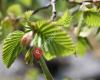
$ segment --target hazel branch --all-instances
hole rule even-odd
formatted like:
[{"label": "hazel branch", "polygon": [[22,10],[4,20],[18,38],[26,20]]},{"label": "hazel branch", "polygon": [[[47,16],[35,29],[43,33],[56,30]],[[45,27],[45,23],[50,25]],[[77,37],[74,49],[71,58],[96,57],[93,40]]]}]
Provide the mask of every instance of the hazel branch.
[{"label": "hazel branch", "polygon": [[32,15],[35,14],[41,10],[49,8],[51,5],[51,4],[46,5],[48,6],[44,6],[33,11]]},{"label": "hazel branch", "polygon": [[52,12],[51,20],[54,21],[56,17],[56,0],[51,0]]},{"label": "hazel branch", "polygon": [[81,5],[83,2],[87,2],[94,3],[100,2],[100,0],[85,0],[81,2],[77,2],[74,0],[66,0],[67,2],[79,4]]}]

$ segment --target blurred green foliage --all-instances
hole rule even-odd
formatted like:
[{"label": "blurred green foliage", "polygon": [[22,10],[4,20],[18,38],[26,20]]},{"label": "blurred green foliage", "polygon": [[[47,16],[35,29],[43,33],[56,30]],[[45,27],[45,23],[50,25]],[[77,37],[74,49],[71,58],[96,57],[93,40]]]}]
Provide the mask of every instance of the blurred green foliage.
[{"label": "blurred green foliage", "polygon": [[8,6],[7,13],[7,14],[13,16],[14,15],[16,17],[22,14],[22,9],[20,5],[18,4],[15,4],[11,5],[9,8]]},{"label": "blurred green foliage", "polygon": [[35,68],[33,69],[29,69],[27,73],[25,75],[25,79],[23,80],[39,80],[40,74],[38,71],[39,70]]},{"label": "blurred green foliage", "polygon": [[[72,52],[75,51],[76,51],[76,54],[80,56],[86,55],[84,54],[87,53],[88,50],[93,49],[89,40],[89,35],[91,35],[94,30],[95,32],[95,28],[97,28],[96,31],[97,32],[95,36],[96,36],[100,37],[100,15],[100,2],[95,2],[86,0],[86,2],[83,0],[57,0],[56,5],[57,14],[56,21],[52,22],[54,23],[48,24],[47,22],[50,18],[52,14],[52,7],[48,8],[49,9],[42,10],[37,13],[33,15],[32,14],[33,11],[46,5],[43,4],[48,4],[49,2],[49,0],[48,1],[42,0],[0,0],[0,41],[2,41],[5,37],[8,41],[8,38],[6,38],[8,34],[14,32],[12,31],[20,30],[26,33],[32,30],[38,31],[37,32],[43,41],[41,42],[46,45],[45,49],[46,48],[49,47],[47,52],[46,50],[43,50],[48,54],[44,55],[46,59],[52,59],[56,55],[58,58],[60,54],[60,56],[63,54],[70,54],[70,49]],[[54,39],[57,41],[51,41],[51,43],[47,43],[46,40],[47,39],[52,36],[49,36],[54,32],[56,32],[57,33],[53,35],[58,39]],[[71,39],[69,35],[67,34],[70,33],[71,33],[72,36],[75,36],[71,38],[73,39],[74,43],[72,44]],[[11,40],[12,44],[15,39],[12,38],[18,37],[18,35],[16,36],[11,36],[11,37],[13,40],[12,42]],[[73,48],[72,46],[75,43],[75,47],[73,51]],[[8,56],[7,60],[11,58],[12,57],[10,54],[10,57]],[[69,13],[63,13],[67,11],[69,11]],[[63,31],[62,31],[60,31],[61,26]],[[62,32],[64,31],[67,32],[66,34]],[[68,49],[68,51],[65,47],[65,45]],[[5,53],[7,49],[9,49],[10,48],[6,48]],[[11,45],[10,47],[11,47],[15,48]],[[33,72],[32,75],[35,75]],[[67,36],[65,39],[65,35]],[[63,48],[62,46],[63,44],[64,46]],[[9,65],[10,66],[12,63],[9,64]],[[54,27],[57,26],[57,28]],[[9,42],[5,42],[8,43],[10,43]],[[13,52],[12,50],[11,54]],[[67,55],[62,55],[65,56]],[[6,45],[8,45],[7,43]],[[41,37],[42,36],[44,37]],[[38,42],[38,39],[37,40]],[[67,52],[64,52],[65,51]],[[52,54],[49,54],[50,53]],[[30,75],[30,72],[29,73]]]}]

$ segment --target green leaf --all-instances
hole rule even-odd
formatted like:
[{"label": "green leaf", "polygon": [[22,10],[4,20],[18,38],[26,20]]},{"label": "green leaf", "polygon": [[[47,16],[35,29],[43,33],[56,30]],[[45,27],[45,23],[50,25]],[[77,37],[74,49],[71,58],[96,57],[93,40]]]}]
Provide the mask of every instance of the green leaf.
[{"label": "green leaf", "polygon": [[56,23],[61,26],[68,27],[69,27],[72,19],[72,16],[71,15],[67,10],[63,15]]},{"label": "green leaf", "polygon": [[100,14],[95,12],[88,12],[90,13],[86,13],[86,16],[84,20],[87,25],[93,27],[99,27],[100,25]]},{"label": "green leaf", "polygon": [[31,49],[30,49],[26,52],[25,56],[25,60],[26,64],[32,63],[33,57],[32,59]]},{"label": "green leaf", "polygon": [[3,61],[5,65],[9,68],[17,57],[18,57],[22,49],[20,43],[20,41],[21,37],[25,34],[21,31],[16,31],[12,33],[11,33],[4,39],[3,48],[3,55],[2,55],[3,57]]},{"label": "green leaf", "polygon": [[77,43],[76,47],[76,51],[77,55],[82,56],[84,56],[86,53],[90,45],[90,42],[89,44],[85,38],[83,38],[79,37]]},{"label": "green leaf", "polygon": [[47,60],[51,59],[57,56],[59,57],[60,56],[66,56],[70,55],[75,52],[75,47],[73,43],[71,38],[70,37],[67,32],[66,32],[60,27],[56,26],[51,23],[49,23],[45,21],[39,21],[36,23],[38,28],[37,31],[40,36],[41,34],[42,42],[41,40],[42,47],[45,53],[44,55]]},{"label": "green leaf", "polygon": [[29,20],[33,12],[32,10],[28,10],[30,11],[26,11],[23,16],[25,18],[23,19]]}]

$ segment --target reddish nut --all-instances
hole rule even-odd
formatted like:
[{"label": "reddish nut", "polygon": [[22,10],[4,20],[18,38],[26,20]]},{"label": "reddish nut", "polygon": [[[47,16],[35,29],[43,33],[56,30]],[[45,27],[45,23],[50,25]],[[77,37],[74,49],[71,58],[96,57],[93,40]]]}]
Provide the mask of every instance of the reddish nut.
[{"label": "reddish nut", "polygon": [[32,40],[33,36],[33,32],[31,31],[27,33],[22,37],[21,42],[23,45],[29,45]]},{"label": "reddish nut", "polygon": [[43,54],[43,51],[39,48],[35,48],[32,52],[32,53],[36,60],[39,60]]}]

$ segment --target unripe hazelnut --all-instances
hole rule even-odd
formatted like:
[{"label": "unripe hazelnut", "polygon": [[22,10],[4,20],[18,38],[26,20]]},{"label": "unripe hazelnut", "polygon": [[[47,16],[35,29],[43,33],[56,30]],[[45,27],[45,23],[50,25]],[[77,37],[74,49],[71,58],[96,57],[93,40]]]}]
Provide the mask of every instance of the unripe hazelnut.
[{"label": "unripe hazelnut", "polygon": [[27,33],[22,37],[21,42],[22,45],[29,45],[32,40],[33,36],[33,31],[31,31]]}]

